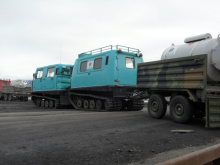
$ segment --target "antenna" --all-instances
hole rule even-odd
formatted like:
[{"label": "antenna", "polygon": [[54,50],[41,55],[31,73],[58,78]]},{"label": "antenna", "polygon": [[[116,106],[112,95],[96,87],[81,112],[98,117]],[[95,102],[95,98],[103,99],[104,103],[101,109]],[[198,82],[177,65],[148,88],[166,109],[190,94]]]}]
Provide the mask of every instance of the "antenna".
[{"label": "antenna", "polygon": [[61,63],[61,54],[62,44],[60,44],[60,65]]}]

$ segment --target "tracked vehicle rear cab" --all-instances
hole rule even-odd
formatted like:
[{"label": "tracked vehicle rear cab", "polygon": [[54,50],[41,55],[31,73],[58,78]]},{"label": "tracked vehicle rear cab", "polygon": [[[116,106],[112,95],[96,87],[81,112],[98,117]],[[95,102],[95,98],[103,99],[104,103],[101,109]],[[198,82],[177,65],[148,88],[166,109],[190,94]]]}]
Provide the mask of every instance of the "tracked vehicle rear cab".
[{"label": "tracked vehicle rear cab", "polygon": [[73,66],[74,65],[53,64],[55,65],[51,65],[43,67],[37,68],[35,73],[33,74],[34,80],[33,79],[32,98],[33,102],[38,106],[44,107],[48,108],[49,106],[50,108],[55,107],[57,108],[66,106],[71,105],[69,101],[68,95],[67,88],[70,87],[70,78],[72,74]]},{"label": "tracked vehicle rear cab", "polygon": [[142,55],[138,49],[122,46],[119,45],[115,46],[112,45],[104,47],[80,54],[74,65],[73,75],[71,79],[70,102],[74,105],[75,108],[83,108],[100,109],[104,108],[108,110],[111,109],[120,109],[129,108],[134,110],[138,110],[142,109],[144,104],[142,100],[133,100],[129,99],[136,87],[137,71],[137,64],[143,62]]}]

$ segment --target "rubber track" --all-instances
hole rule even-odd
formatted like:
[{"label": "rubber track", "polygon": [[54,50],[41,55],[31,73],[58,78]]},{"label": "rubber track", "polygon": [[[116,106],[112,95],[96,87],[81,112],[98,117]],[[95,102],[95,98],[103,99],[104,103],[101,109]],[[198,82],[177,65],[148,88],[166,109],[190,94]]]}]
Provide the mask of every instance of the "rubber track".
[{"label": "rubber track", "polygon": [[138,110],[142,110],[144,107],[144,101],[142,100],[133,100],[133,102],[132,107],[127,107],[131,110],[138,111]]},{"label": "rubber track", "polygon": [[[122,106],[122,103],[120,99],[114,99],[112,98],[99,96],[90,94],[84,94],[72,92],[69,92],[69,100],[76,110],[77,109],[83,109],[84,111],[84,108],[78,108],[73,101],[72,101],[70,96],[72,95],[81,96],[85,96],[94,98],[99,99],[105,100],[109,103],[110,103],[109,107],[106,109],[104,110],[110,110],[115,109],[120,110]],[[98,110],[96,109],[88,109],[91,110]],[[88,110],[87,108],[86,110]]]},{"label": "rubber track", "polygon": [[[112,98],[99,96],[95,95],[88,94],[84,94],[72,92],[68,92],[69,96],[69,100],[72,105],[73,105],[75,109],[84,110],[86,109],[82,108],[78,108],[73,101],[72,101],[70,96],[72,95],[79,96],[85,96],[94,98],[99,99],[106,100],[108,103],[108,107],[104,110],[120,110],[122,107],[122,101],[120,99],[116,99]],[[135,111],[142,110],[144,106],[144,101],[142,100],[133,100],[133,102],[132,107],[128,107],[129,110],[133,110]],[[65,108],[65,106],[60,105],[60,99],[58,99],[50,97],[45,96],[31,95],[35,97],[47,99],[55,101],[55,107],[56,109]],[[36,107],[37,106],[33,99],[32,101]],[[91,110],[96,110],[97,112],[97,109],[88,109]],[[88,110],[87,108],[86,110]]]},{"label": "rubber track", "polygon": [[108,108],[107,106],[106,110],[120,110],[122,106],[122,101],[119,99],[113,99],[115,100],[111,99],[107,99],[106,102],[107,100]]},{"label": "rubber track", "polygon": [[[62,108],[65,106],[61,106],[60,103],[60,99],[53,98],[51,97],[43,96],[33,95],[32,93],[32,98],[34,96],[35,97],[47,99],[55,101],[55,108],[58,109]],[[33,99],[32,102],[33,102],[35,106],[37,106],[35,102],[34,101]]]}]

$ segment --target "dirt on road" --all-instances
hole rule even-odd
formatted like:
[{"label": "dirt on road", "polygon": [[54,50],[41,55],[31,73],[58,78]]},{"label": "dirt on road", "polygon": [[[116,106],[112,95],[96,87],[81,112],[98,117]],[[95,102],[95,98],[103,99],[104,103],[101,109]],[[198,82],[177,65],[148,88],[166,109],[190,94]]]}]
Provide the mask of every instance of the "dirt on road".
[{"label": "dirt on road", "polygon": [[[113,111],[107,112],[85,111],[70,109],[41,109],[34,106],[31,101],[25,102],[14,101],[10,102],[0,101],[0,164],[17,164],[21,165],[28,164],[77,164],[81,165],[88,164],[102,165],[123,164],[153,164],[161,162],[178,155],[175,151],[179,151],[179,155],[184,154],[183,150],[187,148],[186,153],[191,152],[196,149],[208,146],[219,142],[220,133],[219,129],[209,129],[205,128],[205,119],[193,119],[189,124],[177,124],[171,121],[168,112],[164,118],[159,120],[150,118],[147,112],[147,108],[141,111]],[[180,129],[194,130],[194,133],[173,133],[169,130]]]}]

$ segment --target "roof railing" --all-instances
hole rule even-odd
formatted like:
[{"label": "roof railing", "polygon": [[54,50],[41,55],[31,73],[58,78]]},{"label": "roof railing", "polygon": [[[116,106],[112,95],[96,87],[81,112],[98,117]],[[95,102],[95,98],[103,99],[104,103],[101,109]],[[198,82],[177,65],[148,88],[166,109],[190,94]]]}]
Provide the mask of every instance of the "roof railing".
[{"label": "roof railing", "polygon": [[140,53],[140,50],[135,48],[128,47],[126,46],[118,45],[112,46],[114,45],[111,45],[107,46],[96,49],[82,53],[77,56],[80,57],[78,58],[83,57],[83,55],[93,55],[109,51],[113,50],[117,50],[121,49],[123,51],[131,53]]}]

